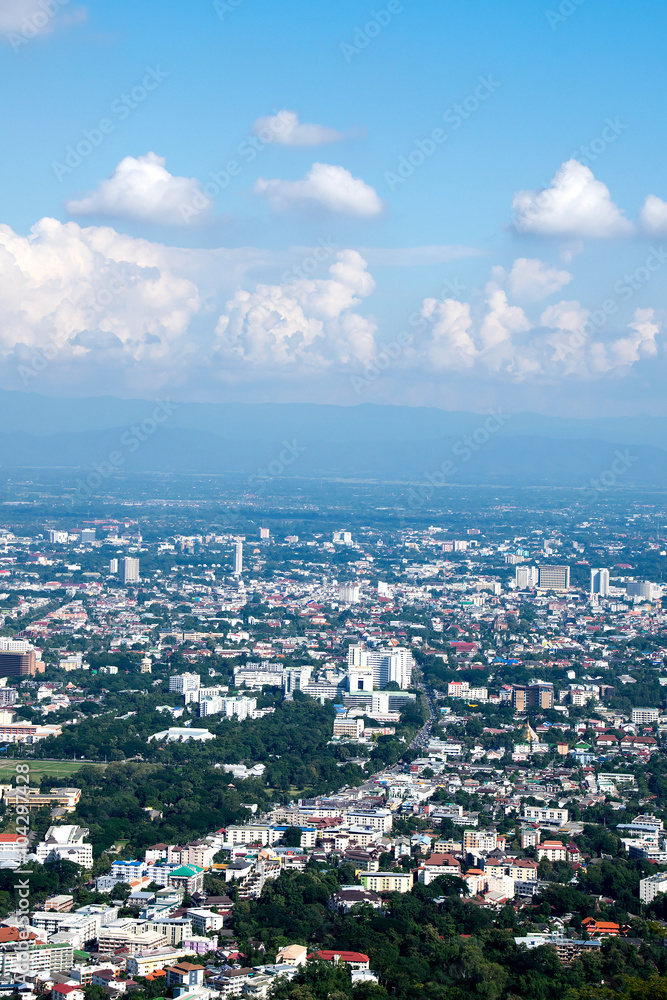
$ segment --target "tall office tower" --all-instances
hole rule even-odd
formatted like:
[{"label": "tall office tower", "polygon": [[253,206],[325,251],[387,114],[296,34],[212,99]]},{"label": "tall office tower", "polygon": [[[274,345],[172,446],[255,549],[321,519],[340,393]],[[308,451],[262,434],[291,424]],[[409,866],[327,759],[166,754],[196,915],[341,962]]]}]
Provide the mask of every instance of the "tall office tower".
[{"label": "tall office tower", "polygon": [[82,543],[90,543],[96,541],[96,529],[85,528],[81,530],[81,539],[80,539]]},{"label": "tall office tower", "polygon": [[609,596],[609,570],[605,568],[592,568],[590,580],[590,593],[605,596]]},{"label": "tall office tower", "polygon": [[530,682],[528,689],[528,704],[543,710],[546,709],[552,709],[554,704],[554,687],[552,682]]},{"label": "tall office tower", "polygon": [[234,576],[241,576],[243,571],[243,540],[239,538],[236,542],[234,564]]},{"label": "tall office tower", "polygon": [[123,560],[122,583],[127,584],[139,582],[139,558],[125,557]]},{"label": "tall office tower", "polygon": [[516,586],[520,590],[532,589],[538,584],[538,571],[537,567],[529,566],[517,566],[515,573]]},{"label": "tall office tower", "polygon": [[50,543],[63,544],[67,543],[68,539],[68,532],[59,530],[49,530],[48,535],[48,540]]},{"label": "tall office tower", "polygon": [[569,566],[548,565],[541,565],[539,568],[539,579],[538,588],[544,590],[565,591],[569,589],[570,585],[570,570]]},{"label": "tall office tower", "polygon": [[109,572],[112,574],[117,574],[119,569],[119,562],[117,558],[112,558],[109,563]]},{"label": "tall office tower", "polygon": [[268,539],[270,536],[270,529],[265,527],[260,527],[259,531],[259,535],[260,539]]},{"label": "tall office tower", "polygon": [[[410,687],[413,662],[412,653],[407,648],[398,647],[391,649],[366,649],[361,643],[348,647],[348,678],[361,668],[372,668],[374,689],[383,689],[392,681],[396,682],[401,689],[406,689]],[[367,689],[364,684],[363,690]]]},{"label": "tall office tower", "polygon": [[333,543],[336,544],[348,545],[352,545],[352,537],[351,532],[342,530],[340,531],[333,531]]},{"label": "tall office tower", "polygon": [[22,652],[4,651],[0,651],[0,677],[29,676],[34,676],[37,670],[35,649],[31,649]]},{"label": "tall office tower", "polygon": [[528,706],[528,690],[526,686],[522,685],[514,685],[512,688],[512,705],[516,712],[524,712]]}]

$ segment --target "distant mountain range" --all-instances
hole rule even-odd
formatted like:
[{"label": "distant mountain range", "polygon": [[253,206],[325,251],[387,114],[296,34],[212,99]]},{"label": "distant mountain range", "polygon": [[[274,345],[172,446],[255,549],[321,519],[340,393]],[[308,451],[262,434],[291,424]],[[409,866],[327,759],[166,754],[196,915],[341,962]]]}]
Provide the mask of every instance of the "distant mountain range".
[{"label": "distant mountain range", "polygon": [[667,486],[667,417],[572,419],[547,417],[532,413],[504,414],[450,412],[439,409],[365,404],[353,407],[308,404],[172,403],[104,397],[66,399],[0,390],[0,467],[6,471],[22,468],[89,469],[110,459],[129,471],[257,474],[267,469],[270,475],[382,479],[424,481],[443,475],[453,483],[470,484],[583,486],[603,478],[627,485]]}]

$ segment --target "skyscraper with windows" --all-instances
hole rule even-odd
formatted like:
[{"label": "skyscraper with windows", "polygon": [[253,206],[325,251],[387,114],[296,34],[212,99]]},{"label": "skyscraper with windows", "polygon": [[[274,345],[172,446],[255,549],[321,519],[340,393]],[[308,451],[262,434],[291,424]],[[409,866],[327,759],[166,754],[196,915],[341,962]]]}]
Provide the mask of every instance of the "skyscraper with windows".
[{"label": "skyscraper with windows", "polygon": [[125,584],[135,583],[139,582],[139,558],[126,557],[123,559],[122,582]]},{"label": "skyscraper with windows", "polygon": [[609,596],[609,570],[605,568],[592,568],[590,576],[590,591],[591,595],[596,594],[603,596]]},{"label": "skyscraper with windows", "polygon": [[234,571],[234,576],[241,577],[243,570],[243,539],[237,539],[235,548]]}]

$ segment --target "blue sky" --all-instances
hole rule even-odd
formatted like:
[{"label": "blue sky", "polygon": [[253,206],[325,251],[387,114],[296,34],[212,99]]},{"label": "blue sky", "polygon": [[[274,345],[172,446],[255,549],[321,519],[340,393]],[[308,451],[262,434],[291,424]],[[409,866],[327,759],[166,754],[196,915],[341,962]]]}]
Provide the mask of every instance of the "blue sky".
[{"label": "blue sky", "polygon": [[376,401],[479,410],[495,407],[572,413],[665,412],[663,399],[667,221],[664,109],[665,5],[642,0],[629,9],[615,0],[495,3],[424,0],[278,4],[263,0],[160,1],[5,0],[0,18],[5,154],[0,163],[2,206],[0,245],[0,371],[4,387],[68,394],[170,395],[188,399],[305,400],[351,404]]}]

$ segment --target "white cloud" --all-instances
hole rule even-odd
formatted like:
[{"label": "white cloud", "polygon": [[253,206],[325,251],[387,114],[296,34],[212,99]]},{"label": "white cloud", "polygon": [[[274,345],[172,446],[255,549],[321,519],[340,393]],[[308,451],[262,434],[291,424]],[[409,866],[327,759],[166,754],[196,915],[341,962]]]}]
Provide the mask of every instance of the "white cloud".
[{"label": "white cloud", "polygon": [[247,362],[261,369],[283,368],[323,369],[332,364],[367,363],[375,356],[375,322],[351,311],[374,290],[375,282],[366,269],[366,263],[356,251],[345,250],[338,253],[326,279],[305,279],[282,285],[259,284],[254,292],[240,291],[230,300],[217,325],[221,353],[227,358]]},{"label": "white cloud", "polygon": [[561,166],[547,189],[540,191],[518,191],[513,198],[514,225],[519,232],[547,236],[558,236],[608,238],[628,235],[633,232],[634,227],[613,202],[605,184],[597,180],[590,169],[572,158]]},{"label": "white cloud", "polygon": [[[88,215],[127,219],[162,225],[185,225],[192,217],[201,222],[211,219],[212,203],[204,194],[198,180],[173,176],[165,168],[165,159],[150,152],[137,158],[128,156],[121,161],[110,178],[101,182],[97,189],[80,200],[71,200],[66,203],[67,211],[73,215],[84,216]],[[196,211],[191,210],[193,205],[203,205],[203,209]]]},{"label": "white cloud", "polygon": [[667,235],[667,202],[654,195],[648,195],[639,213],[639,220],[644,231],[650,235],[655,236],[662,236]]},{"label": "white cloud", "polygon": [[557,292],[572,280],[572,275],[567,271],[550,267],[538,259],[518,258],[514,262],[508,277],[508,287],[513,297],[520,300],[537,301],[545,298]]},{"label": "white cloud", "polygon": [[300,124],[297,112],[286,110],[282,110],[275,115],[260,118],[255,121],[251,132],[265,143],[273,143],[290,146],[310,146],[326,144],[344,140],[345,136],[339,131],[316,124],[310,123]]},{"label": "white cloud", "polygon": [[0,0],[0,34],[6,37],[15,47],[20,46],[33,37],[51,32],[58,21],[69,23],[86,21],[86,13],[83,7],[70,13],[61,6],[69,0]]},{"label": "white cloud", "polygon": [[588,381],[608,375],[624,375],[634,365],[658,354],[658,337],[665,332],[651,309],[637,309],[624,332],[610,339],[594,320],[595,315],[575,301],[564,300],[547,307],[540,316],[529,317],[519,308],[508,305],[505,293],[492,281],[487,287],[485,301],[476,305],[449,298],[441,302],[430,298],[423,301],[421,316],[427,321],[416,338],[410,363],[433,371],[469,374],[480,378],[493,377],[518,382],[535,381],[544,383],[567,379]]},{"label": "white cloud", "polygon": [[654,310],[649,308],[639,308],[634,311],[633,320],[629,325],[629,334],[607,343],[600,342],[592,345],[592,360],[596,369],[603,373],[630,366],[645,358],[655,357],[658,352],[657,337],[661,330],[660,326],[655,320]]},{"label": "white cloud", "polygon": [[201,309],[197,285],[181,276],[170,264],[168,250],[160,245],[123,236],[108,228],[81,228],[74,223],[63,224],[47,217],[34,226],[29,237],[17,235],[8,226],[0,226],[0,355],[30,358],[35,350],[57,354],[56,365],[66,365],[111,344],[116,354],[131,363],[172,367],[179,357],[191,349],[184,338],[192,317]]},{"label": "white cloud", "polygon": [[379,215],[383,208],[381,200],[373,188],[341,166],[315,163],[305,177],[298,181],[268,180],[261,178],[255,184],[255,192],[266,197],[273,210],[280,211],[293,207],[318,206],[334,213],[360,218],[371,218]]}]

